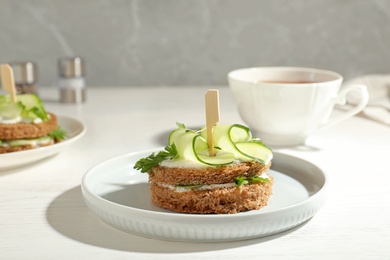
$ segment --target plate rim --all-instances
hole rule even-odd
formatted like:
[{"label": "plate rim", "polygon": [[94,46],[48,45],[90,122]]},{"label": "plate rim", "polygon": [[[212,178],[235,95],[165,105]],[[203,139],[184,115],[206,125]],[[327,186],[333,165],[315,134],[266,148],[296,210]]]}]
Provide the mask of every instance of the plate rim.
[{"label": "plate rim", "polygon": [[[263,212],[256,210],[231,214],[190,214],[171,212],[163,212],[137,208],[117,203],[104,198],[100,195],[96,194],[89,189],[85,189],[85,184],[87,179],[96,167],[106,167],[116,160],[121,160],[122,165],[127,156],[146,156],[157,149],[128,153],[103,161],[90,168],[83,176],[81,184],[81,191],[85,203],[90,210],[105,223],[119,230],[135,235],[156,239],[185,242],[228,242],[258,238],[276,234],[292,229],[304,223],[315,215],[326,202],[328,192],[329,180],[325,171],[313,163],[293,155],[277,152],[273,153],[298,160],[305,163],[295,170],[290,171],[289,177],[293,178],[308,189],[305,184],[293,176],[297,170],[305,171],[306,176],[312,172],[315,166],[315,172],[321,175],[321,179],[313,175],[313,183],[322,184],[317,191],[302,201],[274,210]],[[134,157],[129,163],[129,169],[136,159]],[[124,170],[123,165],[119,169],[119,175]],[[292,161],[287,161],[285,166],[289,166]],[[276,169],[277,172],[283,174],[280,170]],[[137,172],[133,174],[143,174]],[[107,180],[103,179],[103,183]]]},{"label": "plate rim", "polygon": [[[234,214],[193,214],[174,212],[165,212],[153,211],[145,209],[136,208],[111,201],[104,198],[96,194],[90,190],[86,183],[88,177],[92,174],[95,169],[111,162],[117,160],[143,153],[159,152],[163,147],[161,148],[144,150],[136,152],[132,152],[120,155],[98,163],[87,170],[82,179],[81,184],[82,191],[87,193],[96,199],[113,206],[123,208],[123,209],[150,215],[158,215],[159,217],[170,218],[174,217],[191,218],[213,218],[238,218],[262,215],[279,214],[284,211],[288,211],[292,208],[297,208],[315,199],[323,193],[326,193],[329,185],[329,178],[323,169],[313,163],[301,158],[288,154],[276,151],[273,152],[276,157],[281,156],[286,156],[294,159],[295,160],[299,160],[314,167],[319,171],[320,171],[324,179],[324,184],[319,189],[319,190],[304,200],[287,206],[269,211],[263,212],[256,210],[247,211]],[[135,173],[139,175],[144,173]],[[282,173],[283,174],[291,177],[292,176]],[[132,165],[130,161],[128,165]]]},{"label": "plate rim", "polygon": [[[0,160],[13,159],[18,158],[22,156],[35,155],[41,152],[46,154],[46,155],[36,160],[28,161],[30,162],[34,162],[47,157],[51,155],[56,153],[56,151],[62,147],[72,143],[80,138],[85,135],[87,131],[87,127],[85,123],[78,119],[68,116],[61,115],[57,115],[58,125],[62,127],[60,122],[65,120],[70,121],[79,125],[81,129],[71,136],[60,142],[47,146],[26,150],[9,153],[0,154]],[[4,167],[0,167],[0,169],[6,169],[23,165],[25,164],[23,163],[19,164],[10,164]],[[53,149],[54,153],[50,153]]]}]

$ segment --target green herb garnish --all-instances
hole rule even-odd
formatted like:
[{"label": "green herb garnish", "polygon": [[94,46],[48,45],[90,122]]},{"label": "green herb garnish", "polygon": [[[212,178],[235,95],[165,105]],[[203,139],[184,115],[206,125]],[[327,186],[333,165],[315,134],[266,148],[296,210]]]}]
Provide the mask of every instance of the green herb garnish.
[{"label": "green herb garnish", "polygon": [[247,179],[245,178],[247,177],[237,177],[234,179],[234,183],[235,182],[237,186],[241,186],[242,185],[247,184],[249,183]]},{"label": "green herb garnish", "polygon": [[44,121],[48,121],[49,119],[47,115],[46,111],[44,111],[43,107],[34,107],[29,110],[28,109],[28,113],[32,113],[39,118]]},{"label": "green herb garnish", "polygon": [[161,162],[165,160],[171,160],[177,157],[178,155],[175,144],[171,144],[173,145],[167,146],[165,147],[163,151],[158,152],[157,154],[153,153],[147,157],[146,158],[142,158],[136,162],[133,168],[137,170],[139,170],[143,173],[150,171],[153,167],[157,165]]},{"label": "green herb garnish", "polygon": [[238,187],[239,186],[251,183],[265,182],[269,182],[270,180],[268,178],[264,178],[259,176],[254,176],[256,177],[236,177],[234,180],[234,181]]},{"label": "green herb garnish", "polygon": [[176,122],[177,127],[179,128],[186,129],[186,128],[185,124],[178,122]]},{"label": "green herb garnish", "polygon": [[58,141],[60,141],[64,139],[66,135],[66,131],[62,129],[59,126],[57,129],[49,133],[48,135],[52,138]]},{"label": "green herb garnish", "polygon": [[253,183],[262,182],[269,182],[270,180],[269,178],[265,178],[258,176],[254,176],[256,177],[249,177],[247,178],[249,182]]}]

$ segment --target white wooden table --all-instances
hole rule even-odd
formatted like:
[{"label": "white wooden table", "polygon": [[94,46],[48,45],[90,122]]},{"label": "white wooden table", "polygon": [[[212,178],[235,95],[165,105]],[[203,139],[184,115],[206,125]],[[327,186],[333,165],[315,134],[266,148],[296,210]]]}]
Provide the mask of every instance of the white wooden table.
[{"label": "white wooden table", "polygon": [[[330,178],[330,194],[326,205],[310,220],[295,229],[265,238],[226,243],[186,243],[165,241],[135,236],[115,229],[103,222],[87,208],[83,201],[80,189],[80,183],[83,175],[92,166],[107,159],[127,153],[164,146],[169,132],[176,127],[176,121],[195,127],[204,125],[204,95],[207,89],[203,87],[106,88],[89,88],[87,103],[79,105],[61,104],[55,101],[58,93],[55,89],[40,89],[48,110],[60,115],[66,115],[82,120],[88,127],[87,134],[69,148],[54,156],[26,167],[0,171],[0,259],[256,259],[345,259],[390,259],[390,127],[356,116],[340,124],[317,133],[308,139],[307,147],[279,150],[286,153],[301,157],[322,167]],[[243,123],[236,111],[231,92],[227,87],[220,87],[221,123]]]}]

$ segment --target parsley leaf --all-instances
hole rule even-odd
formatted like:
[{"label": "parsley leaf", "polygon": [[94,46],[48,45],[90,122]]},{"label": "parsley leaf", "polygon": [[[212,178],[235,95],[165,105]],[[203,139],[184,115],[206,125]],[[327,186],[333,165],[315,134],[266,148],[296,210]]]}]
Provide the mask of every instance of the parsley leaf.
[{"label": "parsley leaf", "polygon": [[44,121],[48,121],[49,118],[48,117],[46,112],[40,108],[38,107],[34,107],[27,111],[32,113],[39,118]]},{"label": "parsley leaf", "polygon": [[251,177],[246,177],[242,176],[244,177],[236,177],[234,180],[234,181],[238,187],[242,185],[248,184],[251,183],[265,182],[269,182],[270,180],[268,178],[264,178],[259,176]]},{"label": "parsley leaf", "polygon": [[64,139],[66,135],[67,134],[65,130],[64,130],[59,127],[58,128],[48,134],[50,137],[58,141],[60,141]]},{"label": "parsley leaf", "polygon": [[176,158],[178,154],[176,148],[175,144],[171,144],[173,145],[167,146],[165,147],[163,151],[158,152],[157,154],[153,153],[147,157],[146,158],[142,158],[136,162],[133,168],[137,170],[139,170],[143,173],[150,171],[153,167],[157,165],[161,162],[165,160],[170,160]]},{"label": "parsley leaf", "polygon": [[246,181],[246,177],[237,177],[234,179],[234,183],[235,182],[237,186],[241,186],[242,185],[247,184],[249,183],[247,179]]},{"label": "parsley leaf", "polygon": [[256,177],[250,177],[248,178],[249,182],[255,183],[260,182],[269,182],[270,180],[269,178],[265,178],[258,176],[254,176]]},{"label": "parsley leaf", "polygon": [[180,128],[186,129],[186,128],[185,124],[178,122],[176,122],[177,127]]}]

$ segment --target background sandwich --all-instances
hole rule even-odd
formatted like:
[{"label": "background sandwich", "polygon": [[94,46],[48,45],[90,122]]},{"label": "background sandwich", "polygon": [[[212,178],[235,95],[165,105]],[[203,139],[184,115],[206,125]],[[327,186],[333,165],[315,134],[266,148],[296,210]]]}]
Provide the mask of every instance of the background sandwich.
[{"label": "background sandwich", "polygon": [[17,102],[12,102],[9,95],[0,95],[0,153],[5,153],[37,148],[44,146],[51,145],[62,140],[65,136],[65,132],[58,125],[56,116],[51,113],[47,113],[41,100],[36,95],[30,94],[17,95]]}]

